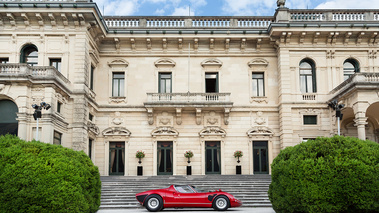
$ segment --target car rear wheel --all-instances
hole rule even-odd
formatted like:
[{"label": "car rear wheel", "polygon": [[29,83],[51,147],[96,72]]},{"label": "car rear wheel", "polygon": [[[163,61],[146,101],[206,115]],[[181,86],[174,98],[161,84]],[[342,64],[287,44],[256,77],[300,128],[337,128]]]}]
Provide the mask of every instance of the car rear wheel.
[{"label": "car rear wheel", "polygon": [[162,198],[158,195],[151,195],[146,199],[145,206],[148,211],[153,212],[160,211],[163,207],[163,202]]},{"label": "car rear wheel", "polygon": [[223,196],[219,196],[217,197],[216,197],[213,203],[213,208],[218,211],[226,211],[228,209],[229,205],[229,199],[227,197]]}]

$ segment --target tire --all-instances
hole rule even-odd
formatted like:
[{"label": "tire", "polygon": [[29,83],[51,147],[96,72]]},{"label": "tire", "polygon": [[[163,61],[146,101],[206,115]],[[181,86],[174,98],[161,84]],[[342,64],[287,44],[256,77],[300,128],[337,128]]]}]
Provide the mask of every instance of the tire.
[{"label": "tire", "polygon": [[152,212],[156,212],[161,210],[162,208],[163,210],[163,202],[162,198],[158,195],[150,195],[146,200],[145,204],[145,208],[149,211]]},{"label": "tire", "polygon": [[217,196],[214,200],[213,202],[213,206],[214,210],[221,211],[226,211],[230,205],[230,203],[229,199],[225,196],[221,195],[222,196]]}]

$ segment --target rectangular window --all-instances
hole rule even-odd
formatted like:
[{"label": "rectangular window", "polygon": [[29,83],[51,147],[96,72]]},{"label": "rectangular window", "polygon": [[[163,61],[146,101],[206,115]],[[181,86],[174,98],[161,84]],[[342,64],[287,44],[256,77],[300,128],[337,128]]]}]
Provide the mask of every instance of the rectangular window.
[{"label": "rectangular window", "polygon": [[317,115],[304,115],[303,118],[303,124],[306,125],[317,125]]},{"label": "rectangular window", "polygon": [[89,114],[89,120],[92,121],[93,121],[93,116],[90,112]]},{"label": "rectangular window", "polygon": [[124,97],[124,90],[125,74],[123,73],[113,73],[113,79],[112,92],[112,96],[115,97]]},{"label": "rectangular window", "polygon": [[172,91],[172,74],[170,73],[159,73],[159,93],[171,93]]},{"label": "rectangular window", "polygon": [[9,58],[0,58],[0,63],[3,64],[8,63],[9,62]]},{"label": "rectangular window", "polygon": [[89,86],[92,91],[94,87],[93,88],[94,84],[94,69],[96,69],[92,66],[91,65],[90,76],[90,82]]},{"label": "rectangular window", "polygon": [[54,137],[53,144],[60,145],[61,145],[62,135],[63,134],[56,131],[54,131]]},{"label": "rectangular window", "polygon": [[57,112],[60,113],[61,113],[62,103],[58,101],[57,104]]},{"label": "rectangular window", "polygon": [[92,149],[93,139],[89,139],[89,144],[88,151],[89,149],[88,154],[89,158],[92,159]]},{"label": "rectangular window", "polygon": [[265,96],[264,85],[264,73],[252,73],[252,82],[253,96]]},{"label": "rectangular window", "polygon": [[302,142],[307,142],[309,140],[315,140],[317,138],[304,138],[303,137]]},{"label": "rectangular window", "polygon": [[218,93],[219,89],[218,88],[218,73],[205,73],[205,92],[208,93]]},{"label": "rectangular window", "polygon": [[50,61],[50,66],[52,66],[56,68],[56,71],[57,69],[60,73],[61,71],[61,59],[59,58],[51,58]]}]

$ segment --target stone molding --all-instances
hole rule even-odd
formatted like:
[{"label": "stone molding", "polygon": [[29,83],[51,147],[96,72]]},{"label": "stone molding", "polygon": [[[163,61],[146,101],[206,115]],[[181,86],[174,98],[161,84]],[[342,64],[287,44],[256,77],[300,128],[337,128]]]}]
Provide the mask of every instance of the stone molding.
[{"label": "stone molding", "polygon": [[199,134],[201,137],[210,136],[218,136],[225,137],[227,133],[226,132],[225,130],[219,127],[207,127],[203,129],[199,132]]},{"label": "stone molding", "polygon": [[268,127],[262,126],[258,127],[256,127],[252,128],[247,131],[247,135],[251,138],[257,136],[267,136],[272,137],[274,134],[273,130]]},{"label": "stone molding", "polygon": [[108,128],[104,130],[103,129],[102,135],[105,136],[125,136],[129,137],[131,134],[131,132],[127,129],[123,127],[110,127]]},{"label": "stone molding", "polygon": [[175,129],[171,127],[159,127],[155,129],[151,132],[151,134],[153,137],[162,136],[170,136],[177,137],[179,134],[179,132]]}]

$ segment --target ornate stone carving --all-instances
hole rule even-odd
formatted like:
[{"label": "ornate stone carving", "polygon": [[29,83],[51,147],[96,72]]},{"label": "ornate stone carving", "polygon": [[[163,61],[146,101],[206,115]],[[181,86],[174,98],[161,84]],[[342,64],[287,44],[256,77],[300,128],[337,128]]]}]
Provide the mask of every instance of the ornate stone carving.
[{"label": "ornate stone carving", "polygon": [[199,134],[201,137],[208,136],[218,136],[225,137],[226,133],[227,132],[223,129],[219,127],[207,127],[203,129],[199,132]]},{"label": "ornate stone carving", "polygon": [[286,7],[285,6],[285,0],[277,0],[277,7],[282,8]]},{"label": "ornate stone carving", "polygon": [[221,67],[223,64],[220,60],[213,58],[209,59],[207,59],[202,62],[201,61],[201,65],[204,69],[205,66],[216,66]]},{"label": "ornate stone carving", "polygon": [[267,125],[267,118],[261,116],[263,116],[263,112],[259,111],[255,114],[257,114],[257,116],[258,117],[254,118],[254,124],[260,126]]},{"label": "ornate stone carving", "polygon": [[123,118],[116,117],[116,119],[115,117],[112,121],[112,124],[117,125],[121,125],[123,122]]},{"label": "ornate stone carving", "polygon": [[126,97],[110,97],[109,99],[109,103],[112,103],[113,102],[118,104],[123,102],[126,103],[127,101],[126,102]]},{"label": "ornate stone carving", "polygon": [[267,102],[268,104],[267,97],[260,97],[254,96],[256,97],[251,97],[251,102],[262,103],[266,103],[267,105]]},{"label": "ornate stone carving", "polygon": [[158,60],[154,62],[154,65],[158,68],[160,66],[168,66],[172,67],[176,66],[176,64],[173,60],[166,58],[161,58],[163,59],[158,59]]},{"label": "ornate stone carving", "polygon": [[182,111],[182,108],[176,108],[176,122],[179,126],[180,125],[182,124],[182,113],[181,115]]},{"label": "ornate stone carving", "polygon": [[224,124],[227,125],[229,124],[229,118],[230,110],[232,109],[228,108],[224,108]]},{"label": "ornate stone carving", "polygon": [[98,135],[100,132],[99,128],[93,123],[90,121],[87,122],[88,130],[92,132],[96,135]]},{"label": "ornate stone carving", "polygon": [[247,131],[247,135],[250,137],[259,136],[267,136],[272,137],[274,133],[273,132],[270,128],[263,126],[258,126],[260,127],[255,127],[250,129]]},{"label": "ornate stone carving", "polygon": [[157,120],[158,124],[156,125],[161,126],[173,126],[173,116],[169,116],[167,112],[162,112],[162,115],[161,116],[157,116]]},{"label": "ornate stone carving", "polygon": [[251,68],[255,66],[267,67],[269,63],[266,59],[261,58],[258,58],[254,59],[248,62],[248,66]]},{"label": "ornate stone carving", "polygon": [[202,109],[200,108],[196,108],[196,124],[199,125],[201,124],[201,113]]},{"label": "ornate stone carving", "polygon": [[128,138],[131,134],[131,132],[127,129],[123,127],[110,127],[102,131],[103,136],[128,136]]},{"label": "ornate stone carving", "polygon": [[171,127],[159,127],[155,129],[151,132],[151,134],[153,137],[160,136],[170,136],[177,137],[179,134],[179,132],[173,128]]},{"label": "ornate stone carving", "polygon": [[153,108],[146,108],[148,117],[148,121],[149,125],[152,125],[154,122],[153,112]]},{"label": "ornate stone carving", "polygon": [[205,125],[208,126],[220,126],[220,122],[221,118],[220,116],[216,116],[216,115],[214,111],[211,111],[208,116],[204,116]]},{"label": "ornate stone carving", "polygon": [[117,69],[117,68],[123,70],[121,69],[126,69],[124,68],[128,67],[129,63],[125,60],[121,59],[116,59],[112,60],[113,61],[107,63],[110,68]]}]

